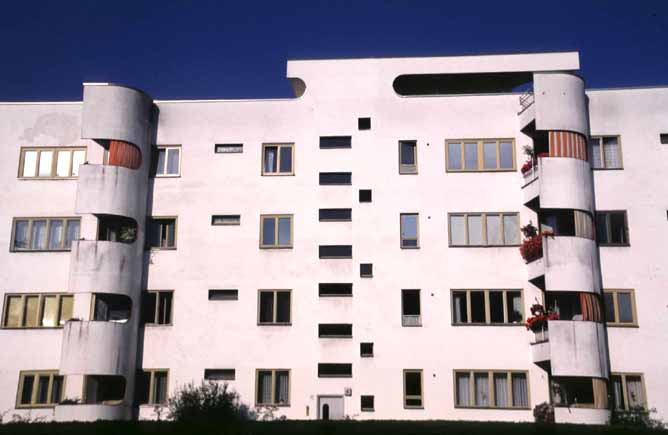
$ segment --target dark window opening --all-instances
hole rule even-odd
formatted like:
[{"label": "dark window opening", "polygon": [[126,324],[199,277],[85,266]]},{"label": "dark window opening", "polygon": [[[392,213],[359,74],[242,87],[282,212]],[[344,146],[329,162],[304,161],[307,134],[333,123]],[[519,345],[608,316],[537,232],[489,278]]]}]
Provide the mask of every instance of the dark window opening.
[{"label": "dark window opening", "polygon": [[348,296],[352,296],[353,292],[353,287],[352,283],[319,283],[319,296],[324,297]]},{"label": "dark window opening", "polygon": [[259,310],[259,324],[290,324],[291,312],[291,292],[287,290],[280,291],[269,290],[265,291],[260,291]]},{"label": "dark window opening", "polygon": [[137,232],[137,224],[133,219],[120,216],[106,215],[98,215],[98,240],[128,243],[132,243],[136,240]]},{"label": "dark window opening", "polygon": [[94,304],[93,321],[106,321],[124,323],[129,319],[132,306],[132,301],[128,296],[116,294],[98,293],[94,293]]},{"label": "dark window opening", "polygon": [[627,216],[625,211],[608,211],[604,212],[596,212],[596,231],[598,243],[602,245],[617,245],[624,246],[629,244],[628,228],[627,221]]},{"label": "dark window opening", "polygon": [[332,337],[337,338],[352,338],[352,324],[318,324],[318,331],[319,337],[324,338]]},{"label": "dark window opening", "polygon": [[471,309],[471,319],[472,323],[486,323],[485,306],[485,297],[483,291],[470,291]]},{"label": "dark window opening", "polygon": [[595,401],[592,378],[561,378],[552,380],[552,391],[553,403],[557,406],[584,405],[590,406],[594,405]]},{"label": "dark window opening", "polygon": [[142,316],[145,324],[158,325],[167,325],[171,324],[173,291],[151,291],[144,293],[142,305]]},{"label": "dark window opening", "polygon": [[348,208],[329,208],[325,209],[319,209],[319,221],[351,221],[352,209]]},{"label": "dark window opening", "polygon": [[352,172],[319,172],[319,185],[350,185],[352,184],[351,180],[352,176]]},{"label": "dark window opening", "polygon": [[90,375],[85,377],[85,393],[84,395],[86,404],[112,404],[122,402],[125,394],[126,382],[124,376],[104,375]]},{"label": "dark window opening", "polygon": [[208,293],[208,299],[212,301],[238,300],[238,289],[210,289]]},{"label": "dark window opening", "polygon": [[237,143],[235,144],[216,144],[215,147],[215,153],[242,153],[243,151],[243,144]]},{"label": "dark window opening", "polygon": [[370,395],[362,395],[361,398],[361,410],[364,411],[374,411],[374,396]]},{"label": "dark window opening", "polygon": [[240,225],[240,215],[213,215],[211,220],[211,224],[215,226],[222,225]]},{"label": "dark window opening", "polygon": [[318,377],[352,377],[352,364],[348,363],[318,363]]},{"label": "dark window opening", "polygon": [[467,293],[463,291],[453,292],[453,323],[468,323],[467,297]]},{"label": "dark window opening", "polygon": [[370,342],[366,342],[364,343],[360,343],[360,356],[363,357],[373,357],[374,355],[374,343]]},{"label": "dark window opening", "polygon": [[147,239],[149,247],[154,248],[168,249],[176,247],[176,218],[148,218]]},{"label": "dark window opening", "polygon": [[661,133],[660,136],[660,143],[663,144],[668,144],[668,133]]},{"label": "dark window opening", "polygon": [[416,289],[409,290],[402,290],[402,326],[421,326],[420,290]]},{"label": "dark window opening", "polygon": [[351,136],[320,136],[320,148],[324,149],[351,148]]},{"label": "dark window opening", "polygon": [[490,319],[491,323],[504,323],[504,311],[503,296],[503,292],[499,291],[489,291],[490,307]]},{"label": "dark window opening", "polygon": [[372,202],[372,190],[370,189],[360,189],[359,192],[359,202],[364,203],[368,203]]},{"label": "dark window opening", "polygon": [[360,277],[366,278],[370,278],[373,277],[373,264],[371,263],[361,263],[360,266]]},{"label": "dark window opening", "polygon": [[207,380],[226,380],[228,381],[235,380],[235,369],[205,369],[204,378]]},{"label": "dark window opening", "polygon": [[365,118],[358,118],[358,129],[361,130],[370,130],[371,128],[371,118],[367,117],[363,117]]},{"label": "dark window opening", "polygon": [[339,259],[352,258],[352,245],[319,245],[319,258],[324,259]]},{"label": "dark window opening", "polygon": [[489,93],[509,93],[531,82],[533,78],[531,72],[500,72],[496,73],[468,73],[446,74],[425,74],[401,75],[394,80],[393,87],[398,94],[404,96],[427,95],[443,95]]}]

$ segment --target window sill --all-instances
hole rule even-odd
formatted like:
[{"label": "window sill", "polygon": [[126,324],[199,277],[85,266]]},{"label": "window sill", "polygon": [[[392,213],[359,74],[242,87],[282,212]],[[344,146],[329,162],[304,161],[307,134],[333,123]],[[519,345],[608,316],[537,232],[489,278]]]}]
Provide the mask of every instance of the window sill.
[{"label": "window sill", "polygon": [[446,173],[483,173],[487,172],[492,173],[500,173],[517,172],[517,168],[509,168],[507,169],[446,169]]},{"label": "window sill", "polygon": [[619,328],[639,328],[639,324],[637,323],[618,323],[606,322],[606,326],[608,327]]},{"label": "window sill", "polygon": [[0,328],[0,329],[5,330],[59,330],[63,329],[64,325],[60,325],[62,326],[40,326],[12,327],[4,326]]},{"label": "window sill", "polygon": [[318,258],[322,260],[335,259],[352,259],[352,256],[328,256],[326,257],[320,257]]},{"label": "window sill", "polygon": [[145,323],[144,326],[146,327],[153,328],[168,327],[172,327],[173,325],[173,323],[165,324],[147,323]]},{"label": "window sill", "polygon": [[61,249],[45,250],[41,250],[19,249],[10,249],[10,252],[15,253],[54,253],[71,252],[71,249]]},{"label": "window sill", "polygon": [[292,245],[288,246],[266,246],[260,245],[259,248],[263,250],[280,250],[293,249],[293,247]]},{"label": "window sill", "polygon": [[16,404],[15,409],[19,410],[46,409],[52,409],[57,405],[55,404],[46,404],[44,405],[17,405]]},{"label": "window sill", "polygon": [[487,327],[516,327],[525,326],[524,323],[519,322],[517,323],[473,323],[475,322],[467,323],[458,323],[452,322],[450,326],[457,327],[463,327],[470,326],[474,327],[478,326]]},{"label": "window sill", "polygon": [[292,326],[292,323],[262,323],[258,322],[257,325],[258,326]]},{"label": "window sill", "polygon": [[375,356],[372,354],[360,354],[361,358],[372,358]]},{"label": "window sill", "polygon": [[178,249],[175,247],[151,247],[146,251],[175,251]]},{"label": "window sill", "polygon": [[455,408],[458,409],[491,410],[503,410],[510,411],[514,410],[519,411],[524,411],[531,410],[531,408],[529,407],[505,407],[483,406],[467,406],[455,405]]},{"label": "window sill", "polygon": [[158,179],[161,178],[180,178],[181,176],[181,174],[170,174],[168,175],[156,175],[150,178]]},{"label": "window sill", "polygon": [[352,335],[345,335],[347,336],[341,335],[327,335],[325,336],[319,335],[318,338],[325,339],[351,339],[353,338]]},{"label": "window sill", "polygon": [[409,250],[420,249],[420,246],[400,246],[401,249],[405,249]]},{"label": "window sill", "polygon": [[361,408],[361,412],[375,412],[375,409],[373,408]]},{"label": "window sill", "polygon": [[281,404],[263,403],[256,403],[255,406],[258,407],[289,407],[292,405],[288,403],[286,404]]},{"label": "window sill", "polygon": [[424,406],[408,406],[404,405],[404,409],[422,410],[424,409]]},{"label": "window sill", "polygon": [[592,167],[592,170],[595,171],[619,171],[624,169],[623,167],[615,168],[596,168]]},{"label": "window sill", "polygon": [[77,180],[79,176],[74,176],[70,177],[17,177],[18,180],[39,180],[45,181],[66,180]]},{"label": "window sill", "polygon": [[373,275],[360,275],[360,278],[373,278]]},{"label": "window sill", "polygon": [[521,246],[520,244],[498,245],[455,245],[449,244],[448,247],[451,248],[512,248],[516,248]]},{"label": "window sill", "polygon": [[294,173],[264,173],[264,172],[260,175],[269,177],[286,176],[293,176],[296,174]]},{"label": "window sill", "polygon": [[153,408],[157,406],[158,407],[166,407],[169,405],[166,403],[154,403],[156,404],[142,403],[144,404],[139,404],[139,407],[142,408]]},{"label": "window sill", "polygon": [[598,246],[601,247],[629,247],[631,246],[630,243],[618,243],[620,244],[612,243],[598,243]]},{"label": "window sill", "polygon": [[319,183],[319,186],[352,186],[352,183],[329,183],[325,184]]}]

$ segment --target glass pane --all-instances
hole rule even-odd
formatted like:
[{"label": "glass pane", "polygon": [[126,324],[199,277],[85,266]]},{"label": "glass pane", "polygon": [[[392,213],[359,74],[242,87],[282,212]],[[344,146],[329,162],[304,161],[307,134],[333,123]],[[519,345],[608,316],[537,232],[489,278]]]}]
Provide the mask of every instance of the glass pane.
[{"label": "glass pane", "polygon": [[24,158],[22,176],[25,177],[33,177],[36,175],[37,159],[37,151],[26,151],[24,154]]},{"label": "glass pane", "polygon": [[418,230],[417,225],[418,227],[418,219],[417,215],[412,214],[410,215],[401,215],[401,235],[402,239],[409,238],[413,238],[413,239],[417,238]]},{"label": "glass pane", "polygon": [[56,175],[60,177],[70,177],[70,163],[71,151],[59,151],[57,154],[57,162]]},{"label": "glass pane", "polygon": [[633,323],[633,312],[632,307],[631,294],[626,292],[617,292],[617,297],[619,317],[619,322],[628,323]]},{"label": "glass pane", "polygon": [[468,321],[467,305],[466,292],[453,292],[453,323],[467,323]]},{"label": "glass pane", "polygon": [[5,315],[5,327],[21,327],[20,322],[22,311],[22,298],[19,296],[10,296],[6,298],[7,304]]},{"label": "glass pane", "polygon": [[278,246],[289,246],[291,243],[291,218],[287,217],[282,217],[278,219],[279,223],[278,232],[279,232],[278,237]]},{"label": "glass pane", "polygon": [[180,148],[172,148],[167,150],[167,164],[166,173],[172,175],[179,175],[179,168]]},{"label": "glass pane", "polygon": [[452,245],[457,246],[466,245],[465,222],[465,216],[457,215],[451,215],[450,218],[450,239]]},{"label": "glass pane", "polygon": [[600,138],[592,138],[589,142],[589,155],[591,164],[593,168],[601,168],[602,166],[600,150]]},{"label": "glass pane", "polygon": [[277,158],[278,148],[275,146],[267,146],[264,150],[264,173],[275,173],[277,170]]},{"label": "glass pane", "polygon": [[611,238],[610,243],[619,244],[627,244],[626,235],[626,226],[625,217],[624,213],[610,213],[610,232]]},{"label": "glass pane", "polygon": [[503,291],[489,291],[490,315],[490,321],[493,323],[504,323],[504,316],[503,295]]},{"label": "glass pane", "polygon": [[596,227],[597,239],[599,243],[609,243],[607,232],[607,214],[601,213],[597,213],[596,218]]},{"label": "glass pane", "polygon": [[277,308],[276,321],[280,323],[290,323],[290,292],[282,292],[277,292],[276,300]]},{"label": "glass pane", "polygon": [[506,373],[495,373],[493,376],[494,387],[495,407],[508,407],[508,381]]},{"label": "glass pane", "polygon": [[57,376],[57,375],[53,377],[52,388],[50,403],[55,404],[60,402],[62,397],[63,385],[64,380],[63,376]]},{"label": "glass pane", "polygon": [[166,173],[165,162],[166,158],[165,160],[166,149],[162,148],[157,150],[158,158],[156,168],[156,174],[159,175],[163,175]]},{"label": "glass pane", "polygon": [[153,399],[153,403],[157,404],[166,402],[167,388],[167,373],[163,372],[154,372],[154,384]]},{"label": "glass pane", "polygon": [[490,245],[503,245],[503,240],[501,232],[501,216],[497,214],[488,214],[486,218],[487,222],[487,243]]},{"label": "glass pane", "polygon": [[482,215],[468,215],[468,219],[469,245],[483,245],[483,238]]},{"label": "glass pane", "polygon": [[48,249],[54,250],[56,249],[60,249],[63,241],[64,224],[63,220],[51,220],[49,228]]},{"label": "glass pane", "polygon": [[421,396],[421,372],[405,372],[405,391],[407,396]]},{"label": "glass pane", "polygon": [[39,297],[37,296],[25,296],[24,322],[24,327],[34,327],[38,326],[38,319]]},{"label": "glass pane", "polygon": [[462,158],[461,143],[448,143],[448,169],[462,169],[462,164],[461,160]]},{"label": "glass pane", "polygon": [[606,292],[605,294],[604,292],[605,313],[605,317],[607,322],[615,322],[614,309],[613,301],[614,295],[613,293]]},{"label": "glass pane", "polygon": [[274,308],[274,292],[264,291],[260,293],[260,314],[259,312],[260,319],[260,323],[274,323],[274,314],[273,316]]},{"label": "glass pane", "polygon": [[158,324],[171,324],[172,299],[172,295],[173,296],[171,292],[160,292],[158,295]]},{"label": "glass pane", "polygon": [[61,296],[60,305],[60,312],[59,325],[64,325],[66,321],[70,320],[73,315],[73,296]]},{"label": "glass pane", "polygon": [[267,246],[272,246],[276,244],[275,231],[276,218],[270,217],[265,217],[262,221],[262,245]]},{"label": "glass pane", "polygon": [[411,142],[401,142],[401,165],[415,165],[415,143]]},{"label": "glass pane", "polygon": [[471,309],[471,321],[474,323],[486,323],[485,299],[483,291],[470,291]]},{"label": "glass pane", "polygon": [[257,400],[258,404],[267,404],[271,403],[272,397],[272,371],[258,371],[257,392]]},{"label": "glass pane", "polygon": [[523,321],[523,312],[522,305],[521,292],[517,291],[507,292],[507,314],[508,322],[513,323],[518,323]]},{"label": "glass pane", "polygon": [[289,403],[289,371],[276,371],[275,380],[276,378],[275,395],[275,400],[276,404],[285,404]]},{"label": "glass pane", "polygon": [[519,244],[519,215],[503,215],[504,231],[504,237],[506,245],[515,245]]},{"label": "glass pane", "polygon": [[613,405],[615,409],[619,409],[621,410],[625,409],[625,403],[623,391],[622,380],[620,376],[611,376],[612,390]]},{"label": "glass pane", "polygon": [[85,162],[85,156],[86,152],[83,150],[77,150],[79,151],[74,151],[73,157],[72,168],[72,176],[78,176],[79,170],[79,166]]},{"label": "glass pane", "polygon": [[46,220],[36,220],[32,222],[31,248],[33,250],[41,250],[46,249],[46,243],[47,237],[46,230],[47,224]]},{"label": "glass pane", "polygon": [[604,163],[606,168],[621,168],[621,160],[619,151],[619,147],[617,137],[604,137],[603,140],[604,159]]},{"label": "glass pane", "polygon": [[167,238],[165,247],[175,247],[175,230],[176,224],[174,220],[170,220],[165,222],[166,230],[167,235],[166,233]]},{"label": "glass pane", "polygon": [[41,151],[39,161],[39,171],[38,176],[42,177],[46,176],[47,177],[52,175],[52,171],[53,151]]},{"label": "glass pane", "polygon": [[14,237],[14,249],[28,249],[28,232],[29,222],[26,220],[15,220]]},{"label": "glass pane", "polygon": [[628,403],[630,408],[634,408],[641,407],[645,405],[644,391],[642,385],[642,380],[640,376],[633,376],[627,375],[626,380]]},{"label": "glass pane", "polygon": [[512,380],[513,406],[516,407],[528,407],[528,387],[527,382],[526,375],[521,373],[514,373],[511,378]]},{"label": "glass pane", "polygon": [[48,327],[54,327],[58,325],[57,319],[58,315],[58,305],[57,296],[54,295],[50,296],[43,296],[43,306],[41,320],[41,326]]},{"label": "glass pane", "polygon": [[500,142],[499,146],[500,168],[505,169],[511,169],[514,167],[513,162],[513,149],[512,142]]},{"label": "glass pane", "polygon": [[280,173],[292,173],[292,146],[284,146],[280,148]]},{"label": "glass pane", "polygon": [[35,377],[34,375],[25,375],[23,379],[23,386],[21,394],[21,399],[20,404],[31,404],[32,390],[34,385]]},{"label": "glass pane", "polygon": [[470,406],[470,375],[467,373],[456,373],[456,386],[457,406]]},{"label": "glass pane", "polygon": [[483,142],[483,151],[484,169],[497,169],[496,142]]},{"label": "glass pane", "polygon": [[79,239],[80,221],[78,220],[67,220],[67,232],[65,242],[65,248],[67,249],[71,248],[72,241]]},{"label": "glass pane", "polygon": [[465,164],[465,169],[478,169],[478,160],[477,143],[473,142],[464,142]]},{"label": "glass pane", "polygon": [[38,376],[38,385],[36,403],[39,404],[44,404],[48,403],[48,389],[50,380],[50,376]]},{"label": "glass pane", "polygon": [[475,403],[476,406],[489,406],[489,379],[487,373],[474,373],[474,381]]}]

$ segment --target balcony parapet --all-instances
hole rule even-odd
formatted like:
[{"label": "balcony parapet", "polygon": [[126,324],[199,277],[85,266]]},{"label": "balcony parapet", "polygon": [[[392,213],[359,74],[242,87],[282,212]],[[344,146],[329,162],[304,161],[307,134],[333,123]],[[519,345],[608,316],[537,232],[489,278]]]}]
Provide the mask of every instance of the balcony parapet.
[{"label": "balcony parapet", "polygon": [[137,242],[130,244],[118,242],[94,240],[79,240],[72,243],[70,266],[69,287],[70,291],[76,293],[88,293],[94,291],[104,293],[113,293],[127,295],[131,297],[137,294],[141,285],[142,267],[142,250],[136,246]]},{"label": "balcony parapet", "polygon": [[131,408],[125,405],[88,404],[74,404],[72,405],[56,405],[55,410],[55,420],[59,422],[69,422],[74,421],[93,422],[99,420],[129,420],[132,416],[132,412]]},{"label": "balcony parapet", "polygon": [[583,424],[596,425],[605,425],[609,423],[611,415],[611,411],[607,409],[602,409],[579,407],[564,407],[558,406],[554,408],[555,416],[555,422],[558,423]]}]

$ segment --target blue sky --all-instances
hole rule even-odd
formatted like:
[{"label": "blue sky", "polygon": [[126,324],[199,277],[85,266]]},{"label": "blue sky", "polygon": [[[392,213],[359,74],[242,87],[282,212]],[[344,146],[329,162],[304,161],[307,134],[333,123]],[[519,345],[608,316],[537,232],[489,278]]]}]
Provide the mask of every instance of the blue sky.
[{"label": "blue sky", "polygon": [[312,1],[140,1],[39,1],[26,0],[3,2],[0,18],[0,48],[3,60],[0,66],[0,101],[80,100],[82,81],[112,81],[140,87],[159,99],[289,97],[292,91],[285,77],[285,63],[288,58],[320,58],[442,55],[560,50],[580,50],[581,65],[588,87],[639,86],[668,84],[668,0],[581,1],[402,1],[396,0]]}]

